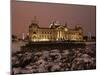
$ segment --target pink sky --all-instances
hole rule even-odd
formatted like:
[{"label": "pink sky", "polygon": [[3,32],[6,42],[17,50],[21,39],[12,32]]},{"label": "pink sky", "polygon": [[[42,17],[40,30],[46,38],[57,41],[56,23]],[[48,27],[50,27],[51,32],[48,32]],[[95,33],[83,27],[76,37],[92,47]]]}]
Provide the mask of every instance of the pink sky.
[{"label": "pink sky", "polygon": [[27,33],[28,31],[28,27],[31,23],[31,22],[34,18],[34,16],[37,16],[39,22],[39,26],[42,27],[48,27],[51,21],[56,20],[63,24],[65,24],[67,22],[69,28],[74,28],[75,25],[80,24],[81,24],[84,30],[85,35],[87,32],[91,32],[93,36],[94,34],[95,36],[96,31],[95,33],[96,27],[96,7],[94,6],[82,6],[76,5],[62,4],[48,3],[44,3],[28,2],[22,2],[16,1],[18,2],[13,1],[12,4],[11,9],[12,25],[12,34],[17,34],[15,35],[21,36],[23,32],[24,33]]}]

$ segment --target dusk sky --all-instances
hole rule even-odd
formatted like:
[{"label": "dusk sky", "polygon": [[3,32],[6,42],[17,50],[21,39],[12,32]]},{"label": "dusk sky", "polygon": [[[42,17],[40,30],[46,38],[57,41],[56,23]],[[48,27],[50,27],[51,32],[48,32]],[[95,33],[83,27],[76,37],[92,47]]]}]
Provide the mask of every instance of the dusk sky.
[{"label": "dusk sky", "polygon": [[58,21],[62,24],[68,23],[67,24],[69,28],[74,28],[76,24],[81,24],[84,30],[84,34],[88,34],[86,33],[91,32],[92,35],[95,35],[96,34],[95,29],[96,31],[96,7],[94,6],[82,6],[78,5],[64,4],[47,3],[43,3],[29,2],[22,2],[16,1],[18,2],[13,1],[12,4],[11,10],[12,24],[12,34],[16,34],[16,35],[20,36],[23,34],[21,33],[26,33],[28,32],[28,28],[34,18],[34,16],[37,16],[37,18],[39,22],[39,26],[42,27],[49,27],[49,25],[53,20],[57,20]]}]

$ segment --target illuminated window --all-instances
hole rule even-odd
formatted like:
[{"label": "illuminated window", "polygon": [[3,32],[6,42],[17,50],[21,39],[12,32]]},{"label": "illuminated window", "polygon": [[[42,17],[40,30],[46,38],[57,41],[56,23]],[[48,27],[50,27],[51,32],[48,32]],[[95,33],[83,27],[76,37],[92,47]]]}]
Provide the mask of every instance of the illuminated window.
[{"label": "illuminated window", "polygon": [[66,33],[68,30],[66,27],[65,29]]}]

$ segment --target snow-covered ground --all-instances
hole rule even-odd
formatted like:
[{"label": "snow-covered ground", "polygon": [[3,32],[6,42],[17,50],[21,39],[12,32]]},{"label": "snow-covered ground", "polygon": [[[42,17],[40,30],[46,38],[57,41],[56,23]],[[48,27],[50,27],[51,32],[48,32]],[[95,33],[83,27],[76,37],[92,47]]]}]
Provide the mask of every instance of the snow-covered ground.
[{"label": "snow-covered ground", "polygon": [[13,46],[13,49],[17,50],[18,48],[19,52],[18,53],[16,52],[12,57],[12,70],[14,74],[21,73],[34,73],[49,72],[64,71],[80,70],[91,69],[95,69],[96,67],[96,45],[88,45],[84,48],[79,48],[81,47],[77,48],[65,49],[60,50],[62,49],[54,49],[50,50],[48,46],[46,49],[47,50],[42,50],[38,49],[35,51],[26,50],[24,51],[25,50],[20,50],[20,45],[23,45],[21,44],[17,44],[19,45],[12,44],[16,46]]}]

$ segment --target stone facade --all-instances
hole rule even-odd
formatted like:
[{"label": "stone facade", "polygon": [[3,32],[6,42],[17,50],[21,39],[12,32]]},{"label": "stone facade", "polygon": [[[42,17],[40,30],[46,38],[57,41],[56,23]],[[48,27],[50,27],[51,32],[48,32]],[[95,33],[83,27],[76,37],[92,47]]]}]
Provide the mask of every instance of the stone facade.
[{"label": "stone facade", "polygon": [[80,25],[76,25],[74,29],[72,29],[68,28],[66,24],[65,25],[61,25],[61,24],[55,22],[51,23],[49,27],[47,28],[45,28],[39,27],[38,22],[35,20],[34,20],[29,27],[29,40],[33,42],[40,41],[66,41],[64,40],[68,41],[66,40],[73,41],[82,41],[83,39],[83,30]]}]

